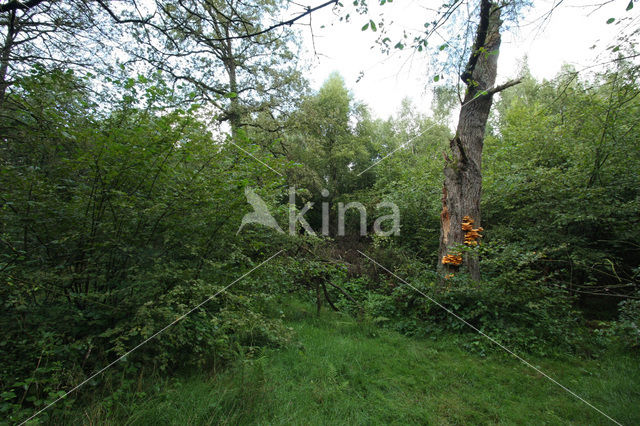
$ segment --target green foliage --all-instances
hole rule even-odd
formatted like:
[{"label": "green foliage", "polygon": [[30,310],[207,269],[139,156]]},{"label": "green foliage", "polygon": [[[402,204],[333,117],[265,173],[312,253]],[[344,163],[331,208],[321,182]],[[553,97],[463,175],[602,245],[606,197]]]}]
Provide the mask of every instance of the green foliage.
[{"label": "green foliage", "polygon": [[301,170],[291,169],[290,174],[291,183],[301,185],[314,192],[326,189],[334,196],[355,190],[360,186],[364,178],[359,178],[356,173],[366,168],[370,161],[369,142],[367,133],[368,113],[365,107],[354,101],[352,96],[346,87],[343,79],[339,74],[335,73],[330,75],[317,94],[308,98],[302,103],[298,112],[292,116],[292,129],[287,138],[287,143],[290,147],[290,156],[292,160],[305,166]]},{"label": "green foliage", "polygon": [[[246,115],[247,126],[233,125],[233,145],[206,123],[205,108],[165,81],[161,73],[105,78],[110,96],[95,94],[96,76],[79,77],[69,70],[38,67],[16,81],[2,109],[0,152],[0,285],[1,309],[0,412],[12,422],[21,420],[135,347],[132,353],[39,419],[55,423],[76,400],[85,404],[98,400],[105,410],[140,402],[135,395],[145,383],[190,369],[215,372],[234,363],[251,370],[247,387],[230,379],[231,392],[210,407],[214,419],[230,413],[237,422],[248,419],[234,412],[234,399],[242,400],[248,414],[265,390],[263,356],[278,347],[292,360],[316,349],[292,345],[293,330],[281,321],[290,317],[320,327],[330,307],[343,312],[336,331],[368,341],[378,338],[407,343],[397,332],[418,337],[451,338],[465,350],[489,358],[496,355],[478,330],[517,352],[542,356],[605,356],[604,346],[617,341],[634,350],[640,345],[638,290],[640,140],[635,129],[640,112],[638,68],[619,60],[617,68],[583,81],[571,70],[547,83],[530,78],[500,96],[486,136],[482,214],[483,242],[472,254],[480,256],[483,280],[476,283],[460,273],[443,279],[434,272],[439,238],[442,185],[442,157],[451,135],[446,123],[456,95],[448,85],[436,90],[433,118],[421,114],[406,100],[395,118],[372,120],[365,106],[354,100],[340,75],[332,74],[319,91],[276,118],[268,108]],[[322,202],[330,203],[330,238],[305,235],[284,235],[256,224],[236,232],[248,207],[243,190],[254,187],[281,225],[288,216],[288,186],[296,186],[298,203],[316,202],[306,219],[320,232]],[[347,237],[335,237],[337,202],[361,201],[371,216],[380,201],[392,201],[400,208],[401,235],[358,237],[359,217],[353,210],[346,215]],[[334,358],[320,369],[330,386],[306,389],[324,402],[352,387],[381,393]],[[280,249],[294,255],[266,264],[239,282],[234,281]],[[282,294],[294,293],[306,306],[287,313],[282,306]],[[357,253],[362,250],[412,284],[407,286]],[[242,92],[226,88],[221,101],[233,110]],[[128,413],[138,422],[161,421],[162,412],[145,408],[148,418]],[[416,420],[410,412],[401,410],[407,421]],[[383,30],[371,20],[366,28]]]},{"label": "green foliage", "polygon": [[[638,217],[639,175],[628,171],[640,168],[640,140],[636,133],[628,131],[639,111],[637,70],[621,63],[618,69],[599,76],[596,84],[588,85],[572,78],[568,81],[562,78],[541,84],[529,79],[505,94],[497,106],[498,114],[493,133],[487,137],[484,182],[483,219],[487,241],[494,241],[515,251],[514,264],[518,262],[518,253],[534,255],[536,276],[545,275],[547,284],[569,289],[574,294],[602,293],[604,286],[631,287],[637,285],[632,270],[638,266],[638,229],[633,218]],[[488,271],[490,276],[507,273],[510,265],[506,264],[501,268]]]},{"label": "green foliage", "polygon": [[[380,142],[376,147],[377,158],[385,158],[372,169],[376,180],[372,189],[362,193],[364,199],[393,201],[400,208],[401,224],[401,236],[393,239],[397,249],[405,248],[414,253],[417,258],[431,265],[435,264],[438,245],[442,188],[442,152],[448,145],[448,141],[451,136],[450,131],[445,125],[416,112],[410,101],[405,99],[397,116],[384,122],[375,123],[377,128],[374,134]],[[392,151],[393,155],[386,157]]]},{"label": "green foliage", "polygon": [[[299,344],[278,351],[266,350],[260,358],[239,360],[228,370],[212,376],[201,372],[185,379],[156,383],[147,395],[107,410],[100,402],[77,413],[77,420],[98,423],[159,424],[201,424],[218,423],[286,425],[303,422],[313,424],[405,424],[424,423],[481,424],[490,423],[523,424],[549,423],[605,424],[607,420],[598,413],[515,359],[501,353],[489,353],[483,357],[462,349],[471,341],[463,336],[447,336],[424,339],[409,338],[395,332],[383,330],[372,336],[370,325],[340,314],[324,313],[319,319],[296,300],[286,303],[285,316],[299,337]],[[640,373],[636,358],[612,351],[601,360],[557,359],[526,357],[535,365],[620,422],[633,425],[640,420],[636,408],[640,397],[635,386]]]},{"label": "green foliage", "polygon": [[433,274],[430,278],[416,277],[408,282],[426,296],[403,284],[391,285],[385,294],[367,295],[366,306],[374,321],[409,335],[428,336],[451,332],[475,335],[483,350],[496,348],[473,329],[444,309],[453,312],[472,326],[514,350],[542,354],[575,352],[580,344],[578,316],[562,293],[525,281],[517,281],[511,285],[495,282],[474,282],[464,277],[449,278],[445,289],[439,289]]},{"label": "green foliage", "polygon": [[630,348],[636,349],[640,348],[640,293],[636,293],[634,299],[630,299],[620,302],[619,307],[619,319],[614,325],[613,331],[620,339],[623,345]]},{"label": "green foliage", "polygon": [[[222,289],[269,254],[259,235],[250,242],[234,236],[245,209],[244,186],[256,186],[259,180],[268,200],[279,181],[265,177],[253,167],[252,161],[216,141],[192,111],[155,109],[171,94],[162,94],[163,81],[142,79],[121,82],[124,95],[112,111],[105,111],[89,96],[89,82],[64,71],[37,69],[16,86],[6,110],[8,126],[1,147],[0,184],[4,189],[0,201],[0,272],[2,305],[1,326],[5,343],[0,367],[4,414],[16,421],[45,404],[140,343]],[[173,369],[177,366],[204,365],[229,361],[241,351],[253,351],[260,346],[277,346],[286,342],[291,334],[276,320],[267,319],[259,310],[264,286],[258,281],[247,280],[217,297],[131,354],[116,367],[146,374]],[[141,91],[161,97],[142,109],[129,93]],[[94,378],[92,385],[109,383],[109,376]]]}]

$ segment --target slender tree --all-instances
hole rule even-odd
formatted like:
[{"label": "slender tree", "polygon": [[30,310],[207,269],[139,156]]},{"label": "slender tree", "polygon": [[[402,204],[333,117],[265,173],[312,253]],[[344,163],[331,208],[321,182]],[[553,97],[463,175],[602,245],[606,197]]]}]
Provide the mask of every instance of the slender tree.
[{"label": "slender tree", "polygon": [[129,50],[133,57],[148,64],[154,69],[160,69],[177,83],[189,97],[206,101],[218,121],[228,123],[234,139],[240,130],[253,123],[257,113],[268,112],[276,116],[279,112],[292,110],[292,103],[300,93],[304,93],[305,85],[293,49],[297,45],[291,28],[270,28],[262,24],[273,20],[281,12],[282,2],[267,0],[256,2],[248,2],[243,0],[169,1],[155,1],[157,16],[149,23],[137,26],[135,34],[138,43]]},{"label": "slender tree", "polygon": [[96,8],[78,0],[58,1],[49,1],[36,0],[27,2],[11,1],[0,5],[0,108],[4,104],[8,90],[17,78],[24,76],[27,70],[37,64],[48,68],[81,67],[97,63],[102,54],[108,55],[108,51],[105,47],[108,41],[100,36],[101,27],[96,23],[100,21]]},{"label": "slender tree", "polygon": [[[310,191],[317,208],[309,213],[310,223],[317,226],[321,221],[320,212],[322,203],[326,203],[334,209],[335,201],[341,201],[340,196],[361,188],[367,176],[358,176],[358,171],[366,169],[370,163],[372,155],[367,145],[366,124],[371,122],[365,106],[355,101],[346,87],[343,79],[338,73],[332,73],[315,95],[305,99],[288,124],[291,129],[284,142],[288,152],[289,159],[304,166],[288,170],[289,183],[305,188]],[[329,214],[329,227],[322,232],[336,235],[337,218],[333,209]]]},{"label": "slender tree", "polygon": [[467,270],[475,280],[480,278],[478,259],[471,253],[464,253],[459,249],[461,245],[473,246],[477,244],[481,230],[481,218],[480,205],[482,189],[482,154],[485,130],[493,99],[493,95],[519,82],[515,80],[500,86],[494,86],[496,80],[498,55],[501,41],[500,30],[502,22],[501,17],[501,6],[488,0],[482,0],[479,8],[480,18],[476,31],[474,44],[463,72],[460,78],[467,87],[460,113],[456,133],[450,141],[450,154],[445,154],[444,181],[442,201],[440,246],[439,251],[440,265],[443,273],[451,273],[463,268]]}]

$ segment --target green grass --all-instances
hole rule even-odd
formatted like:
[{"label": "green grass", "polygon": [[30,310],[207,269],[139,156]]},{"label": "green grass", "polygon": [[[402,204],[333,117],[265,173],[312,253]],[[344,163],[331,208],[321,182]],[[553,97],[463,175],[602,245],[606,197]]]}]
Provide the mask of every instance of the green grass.
[{"label": "green grass", "polygon": [[[168,381],[156,392],[131,404],[113,407],[108,411],[98,405],[86,411],[83,418],[102,424],[158,425],[259,424],[269,425],[372,424],[612,424],[606,418],[517,360],[496,350],[483,357],[465,351],[461,347],[466,338],[453,336],[446,338],[418,340],[358,323],[349,317],[326,312],[319,319],[297,307],[288,312],[287,320],[297,333],[301,344],[280,350],[269,350],[257,358],[238,361],[234,366],[215,376],[197,375],[187,379]],[[640,367],[637,357],[612,352],[596,360],[575,359],[531,359],[535,365],[623,424],[640,424]]]}]

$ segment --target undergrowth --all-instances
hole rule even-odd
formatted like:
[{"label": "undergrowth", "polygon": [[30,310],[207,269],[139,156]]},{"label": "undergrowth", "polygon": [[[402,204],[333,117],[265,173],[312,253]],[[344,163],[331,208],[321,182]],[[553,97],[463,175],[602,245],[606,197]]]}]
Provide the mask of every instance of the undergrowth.
[{"label": "undergrowth", "polygon": [[[239,358],[231,368],[220,371],[198,371],[186,377],[158,380],[146,394],[131,394],[117,405],[106,407],[98,401],[81,412],[67,413],[60,421],[90,424],[126,424],[130,425],[169,424],[181,425],[238,424],[476,424],[496,423],[517,424],[611,424],[606,418],[521,362],[497,349],[487,350],[483,357],[466,349],[473,339],[466,335],[440,334],[420,338],[408,337],[370,322],[360,322],[341,313],[324,312],[317,318],[312,305],[293,301],[284,310],[285,321],[297,332],[297,342],[283,349],[268,349]],[[640,424],[640,393],[637,384],[640,379],[640,369],[632,354],[611,349],[597,359],[563,356],[544,358],[538,356],[526,357],[536,366],[618,421],[627,424]]]}]

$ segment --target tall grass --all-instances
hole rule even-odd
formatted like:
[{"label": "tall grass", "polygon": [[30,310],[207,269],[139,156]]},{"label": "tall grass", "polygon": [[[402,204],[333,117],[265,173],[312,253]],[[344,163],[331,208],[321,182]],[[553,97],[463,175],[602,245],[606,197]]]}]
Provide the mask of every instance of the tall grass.
[{"label": "tall grass", "polygon": [[[97,403],[76,420],[101,424],[156,425],[263,424],[276,425],[363,424],[611,424],[606,418],[515,359],[498,351],[481,356],[462,349],[469,339],[458,336],[417,340],[361,323],[340,314],[326,313],[318,318],[299,305],[293,305],[287,313],[288,321],[298,334],[300,343],[283,350],[272,350],[251,358],[242,359],[224,372],[213,375],[201,373],[187,379],[167,381],[149,396],[106,410]],[[640,424],[640,366],[636,357],[612,351],[598,359],[531,359],[534,364],[623,424]]]}]

